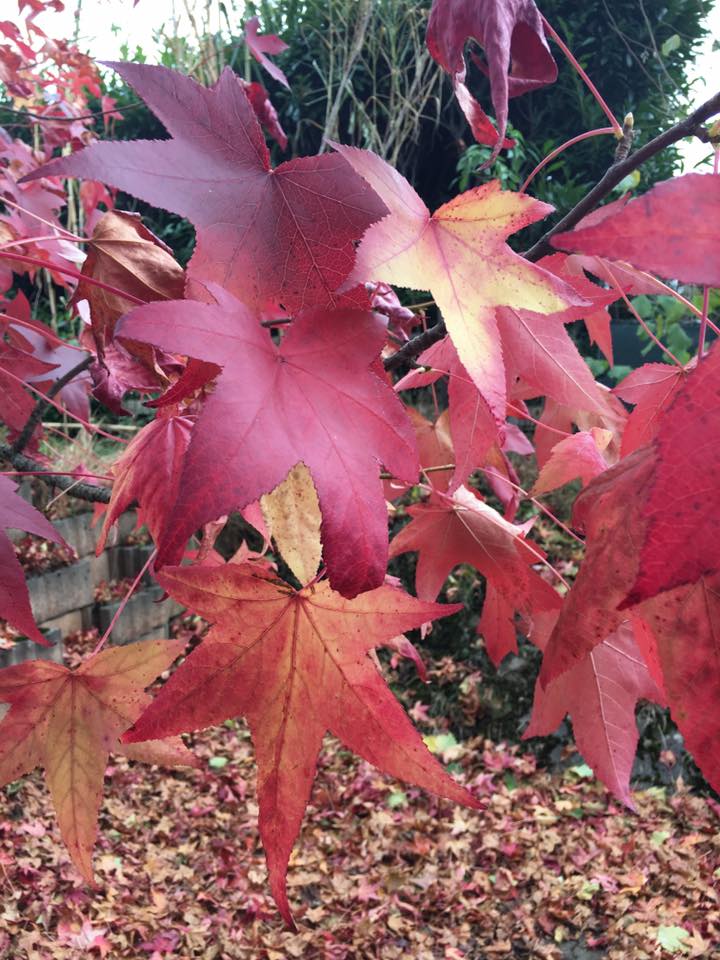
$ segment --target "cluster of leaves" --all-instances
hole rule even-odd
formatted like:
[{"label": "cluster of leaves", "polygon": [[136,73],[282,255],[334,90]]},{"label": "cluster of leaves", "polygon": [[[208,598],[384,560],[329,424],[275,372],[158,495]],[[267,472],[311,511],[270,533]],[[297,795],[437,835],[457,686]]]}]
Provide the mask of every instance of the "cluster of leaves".
[{"label": "cluster of leaves", "polygon": [[[8,425],[12,445],[2,449],[14,465],[25,447],[39,455],[40,426],[26,383],[79,417],[66,393],[79,386],[118,413],[129,390],[156,396],[145,405],[156,413],[113,465],[112,493],[86,484],[85,496],[108,503],[99,550],[117,518],[134,501],[154,541],[154,577],[169,595],[213,626],[152,701],[142,690],[183,652],[180,641],[150,641],[104,651],[105,637],[76,670],[39,660],[0,671],[0,700],[11,705],[2,723],[1,783],[44,765],[65,843],[85,878],[90,876],[103,774],[110,751],[169,765],[195,762],[176,735],[242,716],[249,722],[255,748],[260,829],[274,898],[288,925],[292,920],[285,879],[326,731],[385,773],[472,808],[481,800],[451,775],[427,747],[384,681],[375,650],[383,646],[425,668],[404,632],[461,609],[435,602],[454,566],[469,563],[487,582],[479,630],[495,663],[514,650],[519,627],[544,654],[529,734],[548,732],[569,712],[581,751],[612,792],[630,807],[629,777],[638,736],[633,716],[639,698],[668,704],[708,781],[720,786],[717,643],[720,554],[713,527],[720,351],[704,349],[709,314],[703,309],[698,357],[685,365],[647,364],[610,391],[596,382],[566,329],[578,320],[612,361],[609,304],[630,294],[674,291],[653,275],[708,287],[720,285],[720,269],[712,255],[720,209],[720,176],[692,174],[664,182],[640,198],[611,202],[552,240],[557,252],[536,261],[511,250],[507,237],[551,213],[549,205],[491,182],[464,192],[431,213],[406,179],[376,153],[335,143],[321,156],[294,158],[272,169],[261,125],[278,138],[268,107],[228,68],[209,89],[165,67],[118,62],[112,66],[158,116],[171,138],[159,141],[63,143],[60,156],[3,171],[25,210],[35,189],[63,199],[63,178],[78,178],[95,200],[81,273],[39,253],[38,243],[69,241],[58,221],[42,218],[53,240],[15,233],[0,255],[14,271],[39,265],[75,282],[72,303],[86,320],[81,342],[91,380],[71,376],[78,351],[37,328],[19,295],[7,307],[5,351],[12,351],[15,389],[31,406]],[[497,154],[505,142],[508,98],[553,82],[556,68],[534,0],[434,0],[428,27],[429,52],[448,73],[474,135]],[[539,497],[578,477],[585,488],[575,505],[574,525],[587,536],[585,558],[571,590],[517,511],[522,497]],[[137,217],[112,209],[114,189],[187,218],[196,230],[196,248],[186,270]],[[9,540],[0,567],[0,615],[42,643]],[[470,37],[484,48],[498,130],[467,88],[464,47]],[[57,541],[57,532],[1,478],[0,521]],[[262,535],[264,550],[241,549],[225,562],[214,543],[229,514],[238,510]],[[421,312],[401,306],[393,287],[428,291],[443,320],[427,333]],[[247,48],[280,83],[284,77],[266,55],[282,51],[281,41],[247,23]],[[387,577],[388,559],[417,550],[416,599]],[[445,383],[448,405],[430,421],[401,398]],[[529,495],[520,485],[508,453],[537,457],[540,478]],[[388,500],[401,504],[412,487],[411,521],[388,543]],[[38,372],[39,349],[50,352],[51,371]],[[516,424],[535,420],[533,443]],[[527,406],[543,399],[539,419]]]}]

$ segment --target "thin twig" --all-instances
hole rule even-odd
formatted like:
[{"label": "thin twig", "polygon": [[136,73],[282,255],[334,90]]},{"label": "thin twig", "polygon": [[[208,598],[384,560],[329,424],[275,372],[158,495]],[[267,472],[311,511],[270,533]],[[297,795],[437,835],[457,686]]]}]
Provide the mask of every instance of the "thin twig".
[{"label": "thin twig", "polygon": [[[143,101],[138,100],[127,105],[121,106],[116,106],[110,109],[93,112],[70,117],[62,117],[38,114],[25,110],[20,110],[4,106],[1,107],[2,111],[48,123],[73,123],[79,120],[92,119],[117,112],[122,113],[145,106]],[[23,125],[12,122],[13,127]]]},{"label": "thin twig", "polygon": [[56,472],[45,470],[42,464],[20,453],[14,453],[11,447],[7,444],[0,444],[0,459],[8,461],[20,472],[32,473],[40,478],[46,478],[53,485],[66,491],[71,486],[73,497],[95,503],[109,503],[111,492],[109,488],[83,483],[76,483],[72,475],[66,476],[58,475]]},{"label": "thin twig", "polygon": [[[50,264],[38,258],[12,253],[6,253],[0,250],[0,259],[15,261],[66,275],[100,288],[119,296],[131,303],[141,305],[147,302],[127,292],[98,280],[77,270],[54,263]],[[32,238],[27,241],[31,242]]]},{"label": "thin twig", "polygon": [[141,580],[156,557],[157,549],[154,549],[151,553],[144,565],[135,578],[128,591],[123,598],[108,627],[95,648],[92,652],[91,657],[99,653],[110,635],[118,620]]},{"label": "thin twig", "polygon": [[52,406],[51,399],[57,395],[60,391],[80,374],[88,369],[95,358],[90,354],[61,377],[52,385],[45,395],[40,397],[36,403],[34,408],[20,434],[12,446],[13,453],[21,453],[30,440],[37,424],[41,421],[44,414]]}]

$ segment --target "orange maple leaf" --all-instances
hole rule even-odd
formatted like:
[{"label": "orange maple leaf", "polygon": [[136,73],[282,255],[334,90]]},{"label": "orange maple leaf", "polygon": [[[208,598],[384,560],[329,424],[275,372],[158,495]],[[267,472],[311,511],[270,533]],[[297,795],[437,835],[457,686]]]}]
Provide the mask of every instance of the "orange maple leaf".
[{"label": "orange maple leaf", "polygon": [[97,817],[102,798],[103,780],[109,752],[124,752],[133,759],[166,765],[196,765],[196,760],[178,738],[163,743],[155,742],[127,749],[118,740],[152,699],[142,690],[185,649],[182,641],[149,640],[120,647],[113,647],[89,658],[75,671],[50,661],[32,660],[0,671],[0,703],[11,704],[0,725],[0,787],[39,767],[43,766],[62,835],[73,862],[86,880],[92,881],[92,852],[97,832]]},{"label": "orange maple leaf", "polygon": [[[353,751],[383,771],[459,803],[476,806],[472,796],[443,770],[426,746],[386,684],[370,652],[380,645],[399,647],[393,640],[402,632],[434,618],[456,612],[461,607],[422,602],[387,584],[349,600],[336,593],[325,580],[298,591],[248,565],[225,565],[221,567],[165,567],[157,580],[175,597],[216,625],[170,680],[150,707],[124,737],[127,743],[203,728],[242,714],[249,722],[258,762],[259,827],[268,863],[271,892],[286,922],[293,926],[285,885],[289,857],[299,829],[315,775],[317,756],[327,730]],[[404,655],[415,653],[407,641],[400,646]]]}]

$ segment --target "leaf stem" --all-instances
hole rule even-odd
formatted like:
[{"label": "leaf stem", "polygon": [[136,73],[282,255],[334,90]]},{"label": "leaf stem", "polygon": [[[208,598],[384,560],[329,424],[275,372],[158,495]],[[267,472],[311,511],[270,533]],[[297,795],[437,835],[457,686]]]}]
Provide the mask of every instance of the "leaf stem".
[{"label": "leaf stem", "polygon": [[664,345],[645,322],[629,299],[622,286],[617,279],[608,263],[606,261],[603,265],[606,272],[611,281],[622,297],[628,309],[650,338],[668,357],[675,364],[681,369],[685,370],[684,366],[669,348]]},{"label": "leaf stem", "polygon": [[[87,239],[78,236],[60,225],[54,224],[36,213],[11,200],[6,197],[2,197],[2,203],[17,210],[22,213],[40,222],[54,230],[59,231],[64,234],[64,238],[75,242],[88,243]],[[25,242],[31,242],[41,238],[32,237],[28,237]],[[56,235],[53,239],[60,239]]]},{"label": "leaf stem", "polygon": [[613,127],[606,127],[587,131],[572,138],[551,151],[533,170],[519,189],[519,193],[525,193],[529,184],[542,169],[563,151],[577,143],[596,136],[611,134],[617,133]]},{"label": "leaf stem", "polygon": [[586,73],[565,43],[559,35],[544,16],[542,16],[543,25],[546,31],[558,45],[565,56],[582,79],[586,85],[612,125],[612,130],[618,138],[622,137],[623,133],[622,127],[597,89]]},{"label": "leaf stem", "polygon": [[54,346],[63,347],[85,353],[87,352],[81,347],[61,339],[48,327],[42,324],[35,323],[0,312],[0,320],[6,321],[13,325],[20,326],[39,334]]},{"label": "leaf stem", "polygon": [[529,412],[525,412],[508,401],[505,406],[519,419],[525,419],[544,429],[557,434],[563,437],[567,437],[573,434],[559,429],[541,421],[532,416]]},{"label": "leaf stem", "polygon": [[55,263],[51,264],[41,259],[13,253],[6,253],[0,250],[0,258],[18,262],[60,273],[85,282],[121,297],[131,303],[141,306],[145,301],[127,292],[82,273],[72,268],[61,266]]},{"label": "leaf stem", "polygon": [[92,652],[91,658],[100,652],[106,642],[119,618],[136,589],[138,585],[157,555],[157,549],[154,549],[141,569],[135,578],[132,584],[120,603],[108,627],[95,648]]},{"label": "leaf stem", "polygon": [[478,468],[483,472],[491,476],[495,476],[515,489],[522,495],[524,499],[528,499],[543,512],[546,516],[569,536],[583,546],[585,545],[585,541],[575,533],[565,524],[545,505],[533,496],[526,490],[506,477],[489,468]]},{"label": "leaf stem", "polygon": [[[703,359],[705,347],[706,332],[708,323],[710,287],[704,284],[703,293],[703,300],[697,355],[697,362],[700,363]],[[719,171],[720,151],[720,146],[714,144],[713,174],[717,176]]]}]

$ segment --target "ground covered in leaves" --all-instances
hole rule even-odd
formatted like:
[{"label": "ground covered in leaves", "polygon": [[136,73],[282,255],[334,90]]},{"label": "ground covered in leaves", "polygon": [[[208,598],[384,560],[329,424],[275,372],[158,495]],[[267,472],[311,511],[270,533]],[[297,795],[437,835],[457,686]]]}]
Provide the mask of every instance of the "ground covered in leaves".
[{"label": "ground covered in leaves", "polygon": [[636,793],[636,815],[615,804],[582,764],[550,775],[521,749],[472,738],[460,743],[416,709],[416,719],[431,747],[482,801],[480,813],[459,809],[385,778],[328,738],[304,828],[289,870],[289,888],[299,932],[285,931],[267,894],[264,861],[257,834],[252,746],[244,724],[232,722],[189,739],[203,763],[201,771],[166,771],[117,759],[108,770],[96,858],[97,889],[85,887],[62,848],[40,772],[0,791],[0,957],[16,960],[92,956],[115,958],[251,958],[255,960],[375,958],[571,958],[577,960],[720,956],[720,804],[682,788],[671,794],[661,787]]}]

